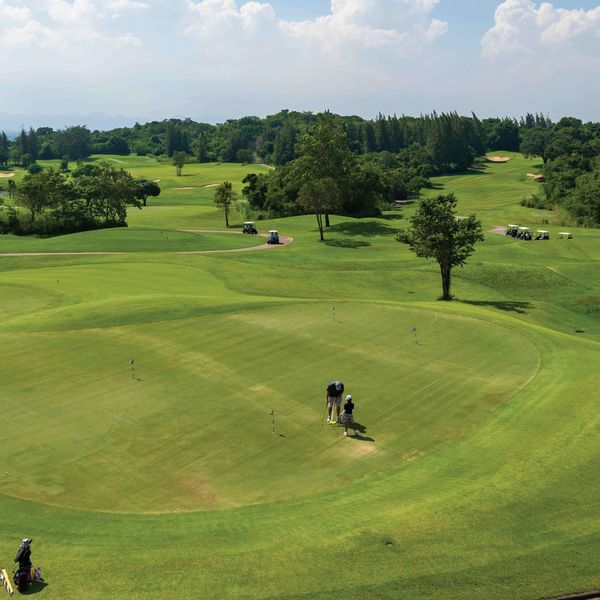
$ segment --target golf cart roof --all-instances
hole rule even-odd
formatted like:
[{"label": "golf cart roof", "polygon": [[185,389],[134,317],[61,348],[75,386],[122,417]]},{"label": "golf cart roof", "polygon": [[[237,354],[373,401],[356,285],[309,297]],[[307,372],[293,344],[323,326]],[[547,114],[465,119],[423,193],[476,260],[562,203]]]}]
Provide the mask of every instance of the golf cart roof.
[{"label": "golf cart roof", "polygon": [[571,235],[571,233],[569,232],[559,232],[559,235]]},{"label": "golf cart roof", "polygon": [[508,228],[518,228],[519,226],[514,224],[510,224],[509,223]]},{"label": "golf cart roof", "polygon": [[248,221],[244,222],[244,225],[254,225],[255,222],[253,221]]},{"label": "golf cart roof", "polygon": [[269,230],[268,234],[269,233],[275,233],[275,234],[279,232],[276,230]]},{"label": "golf cart roof", "polygon": [[527,227],[518,227],[519,230],[524,231],[530,231],[531,229]]},{"label": "golf cart roof", "polygon": [[549,233],[549,231],[545,230],[537,230],[538,233]]}]

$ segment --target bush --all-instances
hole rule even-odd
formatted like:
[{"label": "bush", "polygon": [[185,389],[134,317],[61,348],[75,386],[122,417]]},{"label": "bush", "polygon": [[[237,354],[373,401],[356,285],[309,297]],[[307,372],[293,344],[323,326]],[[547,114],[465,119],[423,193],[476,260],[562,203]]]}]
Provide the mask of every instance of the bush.
[{"label": "bush", "polygon": [[548,210],[553,210],[553,203],[546,198],[542,198],[534,194],[529,198],[526,197],[521,200],[520,205],[530,208]]},{"label": "bush", "polygon": [[43,171],[43,167],[42,166],[35,162],[31,164],[30,164],[27,170],[29,174],[33,175],[39,173]]}]

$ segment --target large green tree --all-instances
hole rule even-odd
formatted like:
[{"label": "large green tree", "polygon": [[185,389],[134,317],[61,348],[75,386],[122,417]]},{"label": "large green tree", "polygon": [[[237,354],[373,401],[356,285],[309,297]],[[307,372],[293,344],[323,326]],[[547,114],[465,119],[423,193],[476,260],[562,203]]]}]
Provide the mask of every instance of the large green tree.
[{"label": "large green tree", "polygon": [[297,200],[298,204],[306,210],[315,214],[318,226],[321,241],[324,241],[324,216],[330,212],[334,211],[340,204],[340,195],[338,187],[335,181],[330,176],[318,179],[309,179],[300,189]]},{"label": "large green tree", "polygon": [[456,197],[452,194],[422,199],[415,213],[410,219],[411,227],[407,230],[400,231],[397,236],[398,240],[409,245],[411,249],[416,255],[427,259],[434,258],[439,264],[442,280],[443,300],[451,301],[451,272],[453,267],[464,264],[469,256],[474,252],[475,243],[484,239],[481,224],[474,214],[464,218],[458,217],[456,213]]},{"label": "large green tree", "polygon": [[56,207],[66,198],[72,196],[72,185],[59,173],[50,168],[49,170],[26,176],[16,190],[16,194],[20,204],[29,210],[32,223],[43,212],[47,209]]},{"label": "large green tree", "polygon": [[[303,136],[296,147],[300,157],[293,161],[290,173],[291,178],[295,180],[299,189],[310,181],[327,181],[334,182],[338,193],[342,198],[348,192],[351,177],[356,165],[356,160],[349,147],[348,137],[337,120],[329,113],[319,115],[318,121],[309,134]],[[331,208],[325,211],[325,226],[329,225],[328,218]]]}]

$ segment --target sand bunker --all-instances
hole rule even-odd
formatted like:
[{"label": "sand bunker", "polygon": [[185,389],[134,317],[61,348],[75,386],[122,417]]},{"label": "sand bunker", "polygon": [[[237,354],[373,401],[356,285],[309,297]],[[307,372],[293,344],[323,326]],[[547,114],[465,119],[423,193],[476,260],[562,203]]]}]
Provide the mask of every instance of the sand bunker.
[{"label": "sand bunker", "polygon": [[13,173],[0,173],[0,178],[9,178],[14,177],[15,174]]},{"label": "sand bunker", "polygon": [[545,178],[543,174],[527,173],[527,176],[531,178],[535,181],[544,181],[544,177]]},{"label": "sand bunker", "polygon": [[158,183],[162,180],[160,179],[157,179],[153,180],[153,182]]},{"label": "sand bunker", "polygon": [[507,162],[511,160],[511,157],[501,156],[487,156],[485,157],[488,162],[498,163],[502,163]]},{"label": "sand bunker", "polygon": [[221,184],[216,183],[214,184],[210,184],[202,186],[204,188],[215,188],[219,186]]}]

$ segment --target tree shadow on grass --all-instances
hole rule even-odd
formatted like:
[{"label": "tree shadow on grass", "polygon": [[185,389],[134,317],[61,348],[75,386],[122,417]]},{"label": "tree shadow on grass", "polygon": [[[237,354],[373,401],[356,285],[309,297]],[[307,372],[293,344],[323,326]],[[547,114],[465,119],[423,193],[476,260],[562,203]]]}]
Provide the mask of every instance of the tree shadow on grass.
[{"label": "tree shadow on grass", "polygon": [[390,214],[385,214],[380,217],[380,218],[385,220],[392,221],[403,220],[404,218],[403,214],[397,213],[394,213]]},{"label": "tree shadow on grass", "polygon": [[375,221],[357,221],[353,222],[345,222],[334,225],[327,230],[329,231],[346,235],[354,235],[366,237],[373,237],[383,235],[395,235],[397,230],[379,222]]},{"label": "tree shadow on grass", "polygon": [[529,311],[535,306],[529,302],[501,301],[478,301],[460,300],[461,303],[477,306],[489,307],[508,312],[514,312],[518,314],[527,315]]},{"label": "tree shadow on grass", "polygon": [[333,247],[355,249],[371,246],[371,243],[362,241],[338,239],[339,240],[330,240],[326,239],[324,243],[328,246]]}]

